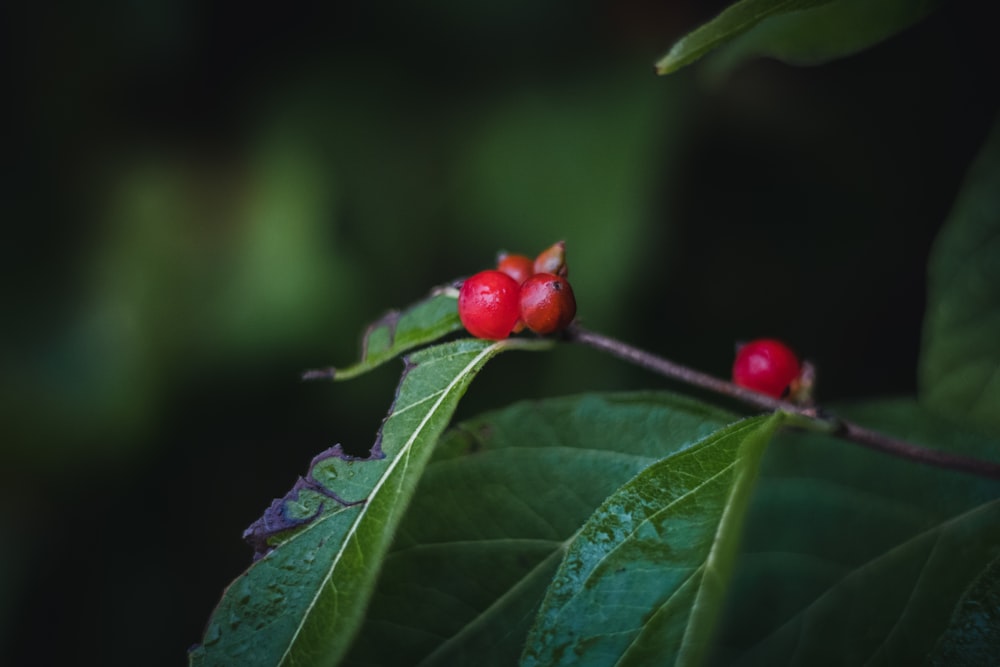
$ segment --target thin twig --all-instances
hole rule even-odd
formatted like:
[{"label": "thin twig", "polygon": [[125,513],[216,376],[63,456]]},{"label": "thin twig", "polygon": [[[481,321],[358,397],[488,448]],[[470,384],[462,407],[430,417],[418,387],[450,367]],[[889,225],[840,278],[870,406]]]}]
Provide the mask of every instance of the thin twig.
[{"label": "thin twig", "polygon": [[828,415],[814,407],[805,407],[764,395],[671,361],[604,335],[573,325],[565,333],[565,339],[600,350],[653,372],[678,381],[730,397],[763,410],[779,410],[814,420],[831,434],[874,450],[927,465],[969,473],[989,478],[1000,479],[1000,464],[975,458],[923,447],[868,429],[846,420]]}]

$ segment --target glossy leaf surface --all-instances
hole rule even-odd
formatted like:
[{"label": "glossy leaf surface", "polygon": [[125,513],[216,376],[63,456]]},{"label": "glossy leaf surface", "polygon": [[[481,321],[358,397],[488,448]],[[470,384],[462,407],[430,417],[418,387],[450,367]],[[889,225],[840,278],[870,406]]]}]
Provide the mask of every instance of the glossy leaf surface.
[{"label": "glossy leaf surface", "polygon": [[768,17],[826,4],[833,0],[742,0],[727,8],[712,20],[689,33],[676,42],[665,56],[656,63],[657,74],[669,74],[697,60],[711,51],[743,34]]},{"label": "glossy leaf surface", "polygon": [[718,77],[746,60],[757,57],[771,57],[793,65],[817,65],[862,51],[896,34],[922,19],[940,5],[940,0],[837,0],[824,5],[771,16],[719,49],[706,63],[709,72]]},{"label": "glossy leaf surface", "polygon": [[508,665],[517,663],[535,613],[570,541],[594,510],[623,484],[661,458],[685,450],[736,419],[730,414],[696,401],[662,392],[580,396],[521,403],[458,425],[444,437],[427,469],[386,561],[366,622],[345,664]]},{"label": "glossy leaf surface", "polygon": [[[1000,545],[1000,482],[900,460],[825,436],[783,433],[768,450],[746,524],[746,532],[728,598],[727,611],[711,665],[922,664],[936,647],[948,646],[954,664],[977,664],[975,648],[954,619],[965,610],[974,616],[992,595],[989,580]],[[1000,460],[1000,444],[920,409],[913,401],[890,401],[861,406],[845,412],[857,421],[914,442]]]},{"label": "glossy leaf surface", "polygon": [[520,339],[497,342],[464,339],[422,350],[410,356],[391,408],[367,459],[347,456],[338,445],[315,458],[306,478],[300,479],[286,497],[276,500],[245,536],[263,555],[228,588],[208,624],[203,641],[190,655],[191,665],[333,665],[347,648],[358,626],[384,554],[435,443],[448,422],[461,396],[484,363],[502,350],[547,347],[547,343]]},{"label": "glossy leaf surface", "polygon": [[946,224],[935,243],[929,266],[929,289],[920,372],[922,399],[930,406],[957,418],[966,418],[1000,437],[1000,125],[996,125],[975,164],[971,167]]},{"label": "glossy leaf surface", "polygon": [[655,463],[619,489],[600,506],[574,538],[547,593],[529,637],[522,661],[523,665],[698,665],[703,657],[725,593],[742,526],[742,519],[765,446],[781,421],[782,415],[747,419],[720,430],[694,446]]}]

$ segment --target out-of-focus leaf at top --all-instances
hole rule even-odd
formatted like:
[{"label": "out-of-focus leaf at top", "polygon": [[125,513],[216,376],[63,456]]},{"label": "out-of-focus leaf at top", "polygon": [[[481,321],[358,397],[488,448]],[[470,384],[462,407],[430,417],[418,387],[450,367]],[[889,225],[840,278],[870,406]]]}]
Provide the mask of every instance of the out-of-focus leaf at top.
[{"label": "out-of-focus leaf at top", "polygon": [[758,57],[772,57],[792,65],[817,65],[862,51],[902,31],[925,17],[940,5],[940,0],[838,0],[824,5],[771,16],[718,49],[704,64],[710,77],[720,77],[747,60]]},{"label": "out-of-focus leaf at top", "polygon": [[284,498],[276,500],[245,535],[261,557],[229,586],[208,623],[201,645],[191,650],[191,665],[333,665],[347,648],[358,627],[384,555],[435,443],[474,376],[491,357],[506,349],[540,349],[552,345],[546,341],[512,339],[496,342],[468,338],[424,349],[408,357],[396,397],[367,458],[348,456],[338,444],[315,458],[306,478],[299,480]]},{"label": "out-of-focus leaf at top", "polygon": [[397,356],[416,347],[430,343],[462,328],[457,309],[457,290],[451,287],[436,289],[426,298],[400,311],[396,310],[390,311],[368,326],[363,336],[360,359],[352,365],[342,368],[332,368],[307,371],[304,377],[308,379],[323,379],[344,380],[354,378],[375,368]]},{"label": "out-of-focus leaf at top", "polygon": [[[961,638],[956,614],[975,611],[996,593],[988,581],[1000,548],[1000,482],[897,459],[825,436],[788,433],[778,437],[766,455],[745,528],[745,535],[711,665],[923,664],[933,650],[955,649],[953,664],[976,664],[970,635]],[[1000,444],[920,408],[914,401],[887,401],[841,410],[856,421],[913,442],[996,460],[1000,459]]]},{"label": "out-of-focus leaf at top", "polygon": [[833,0],[741,0],[726,9],[710,21],[684,36],[673,45],[667,55],[656,63],[657,74],[669,74],[695,61],[711,51],[743,34],[768,17],[827,4]]},{"label": "out-of-focus leaf at top", "polygon": [[929,265],[927,312],[925,317],[920,372],[921,399],[926,405],[957,418],[969,420],[995,436],[1000,436],[1000,124],[997,124],[968,174],[946,223],[935,243]]}]

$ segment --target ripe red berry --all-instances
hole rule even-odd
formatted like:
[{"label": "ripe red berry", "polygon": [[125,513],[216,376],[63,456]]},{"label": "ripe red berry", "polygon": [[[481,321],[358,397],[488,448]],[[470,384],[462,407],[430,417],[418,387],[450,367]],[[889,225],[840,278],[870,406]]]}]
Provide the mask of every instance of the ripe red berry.
[{"label": "ripe red berry", "polygon": [[799,377],[801,370],[800,362],[794,352],[781,341],[770,339],[759,339],[748,343],[739,348],[733,366],[733,383],[778,398],[782,397],[794,379]]},{"label": "ripe red berry", "polygon": [[537,273],[520,285],[520,318],[531,331],[543,335],[553,333],[566,328],[576,315],[576,302],[571,286],[565,278],[549,273]]},{"label": "ripe red berry", "polygon": [[487,270],[476,274],[465,280],[460,290],[458,300],[458,311],[461,322],[471,335],[481,338],[495,340],[507,338],[517,322],[520,314],[519,307],[519,286],[516,280],[505,273],[497,270]]},{"label": "ripe red berry", "polygon": [[524,255],[514,254],[502,253],[498,255],[498,262],[497,269],[509,275],[521,284],[534,273],[534,260]]}]

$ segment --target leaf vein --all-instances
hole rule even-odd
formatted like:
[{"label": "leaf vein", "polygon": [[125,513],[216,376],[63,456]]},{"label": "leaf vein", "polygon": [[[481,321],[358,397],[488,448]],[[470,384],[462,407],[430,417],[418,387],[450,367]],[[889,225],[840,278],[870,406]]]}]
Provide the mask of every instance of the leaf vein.
[{"label": "leaf vein", "polygon": [[[448,384],[435,403],[428,411],[376,484],[369,496],[369,502],[362,506],[360,512],[351,525],[315,594],[303,613],[290,640],[278,663],[284,665],[304,626],[326,585],[332,582],[332,576],[344,554],[348,541],[355,541],[356,533],[370,506],[373,499],[392,474],[395,468],[411,447],[450,392],[454,390],[475,366],[497,349],[501,343],[495,343],[481,350]],[[459,355],[450,353],[441,359],[446,359]]]},{"label": "leaf vein", "polygon": [[620,549],[624,547],[638,532],[641,528],[663,513],[667,511],[701,489],[732,468],[735,463],[731,463],[717,473],[706,479],[698,485],[686,491],[655,512],[644,519],[631,531],[611,549],[602,556],[592,567],[583,581],[561,607],[555,618],[557,620],[573,601],[577,597],[587,588],[587,584],[596,576],[601,565],[605,562]]}]

